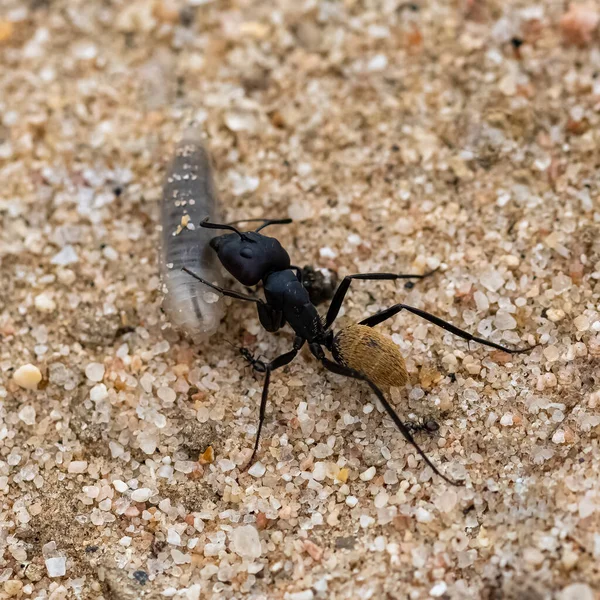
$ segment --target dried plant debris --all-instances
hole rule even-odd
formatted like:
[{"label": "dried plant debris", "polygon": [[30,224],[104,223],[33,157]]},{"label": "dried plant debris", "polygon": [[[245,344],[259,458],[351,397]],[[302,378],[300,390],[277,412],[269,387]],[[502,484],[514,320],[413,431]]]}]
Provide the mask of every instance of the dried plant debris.
[{"label": "dried plant debris", "polygon": [[[486,0],[416,2],[355,0],[328,2],[163,0],[119,2],[72,0],[3,0],[0,15],[0,486],[0,597],[42,600],[155,598],[204,599],[489,598],[593,600],[600,589],[599,430],[600,285],[598,148],[600,144],[599,13],[597,2]],[[339,327],[347,326],[400,301],[420,307],[485,338],[509,345],[541,344],[529,355],[512,356],[470,345],[405,313],[379,326],[405,357],[408,384],[388,392],[398,413],[418,424],[433,419],[439,428],[415,433],[429,456],[467,484],[455,489],[432,477],[363,385],[326,374],[306,355],[273,375],[260,459],[243,473],[255,434],[262,376],[248,369],[234,341],[268,360],[292,348],[289,333],[269,334],[260,327],[254,308],[221,298],[228,312],[209,342],[167,326],[158,261],[162,188],[177,141],[191,122],[199,125],[210,147],[224,220],[293,217],[295,223],[276,232],[296,265],[312,264],[329,273],[440,271],[412,289],[386,281],[353,283]]]}]

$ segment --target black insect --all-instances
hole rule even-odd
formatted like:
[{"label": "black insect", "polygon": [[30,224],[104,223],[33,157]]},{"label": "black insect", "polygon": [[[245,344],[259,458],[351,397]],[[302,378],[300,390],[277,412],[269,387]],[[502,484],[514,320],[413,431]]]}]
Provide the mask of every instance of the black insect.
[{"label": "black insect", "polygon": [[[277,239],[263,235],[260,231],[270,225],[291,223],[291,219],[253,219],[225,224],[210,223],[206,220],[200,224],[203,228],[226,230],[232,232],[212,238],[210,244],[229,273],[245,286],[254,286],[262,282],[265,299],[216,286],[184,267],[183,270],[220,294],[256,304],[261,325],[269,332],[275,332],[288,323],[296,334],[292,349],[267,363],[253,358],[249,352],[244,349],[246,359],[259,371],[266,373],[259,412],[259,421],[254,449],[248,465],[252,463],[258,449],[268,396],[271,372],[291,363],[306,342],[313,356],[328,370],[337,374],[364,381],[369,385],[396,426],[432,470],[450,484],[463,485],[441,473],[415,441],[410,430],[398,416],[380,388],[406,385],[407,375],[404,360],[397,346],[387,337],[372,328],[404,310],[412,313],[466,340],[475,342],[510,353],[526,352],[532,348],[513,349],[476,337],[437,317],[420,309],[403,304],[396,304],[334,334],[332,327],[352,280],[383,280],[422,279],[432,274],[365,273],[346,276],[337,288],[324,319],[320,316],[302,282],[302,269],[291,264],[289,255]],[[240,231],[235,227],[239,222],[258,221],[262,223],[255,231]],[[325,350],[331,353],[334,360],[327,358]]]},{"label": "black insect", "polygon": [[440,427],[439,423],[430,417],[424,417],[424,418],[412,421],[409,421],[405,423],[408,429],[413,433],[421,432],[434,434],[439,431]]}]

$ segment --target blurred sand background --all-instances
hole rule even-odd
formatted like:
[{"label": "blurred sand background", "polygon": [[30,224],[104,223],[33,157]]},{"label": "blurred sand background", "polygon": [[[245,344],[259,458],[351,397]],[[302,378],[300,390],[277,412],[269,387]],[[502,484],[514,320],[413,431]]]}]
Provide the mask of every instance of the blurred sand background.
[{"label": "blurred sand background", "polygon": [[[2,0],[0,15],[0,597],[47,599],[375,599],[594,600],[600,585],[599,311],[600,233],[598,154],[600,107],[598,4],[555,1],[245,0]],[[232,302],[220,329],[209,341],[189,340],[168,327],[162,310],[158,262],[160,188],[173,145],[190,119],[202,124],[214,155],[219,189],[227,218],[292,216],[295,224],[275,230],[296,264],[335,268],[340,274],[369,271],[421,272],[440,266],[439,273],[411,290],[389,283],[356,283],[346,301],[340,324],[354,322],[394,302],[407,301],[480,335],[508,344],[541,343],[531,354],[512,357],[467,343],[404,313],[380,326],[406,355],[411,383],[392,394],[396,409],[407,418],[434,417],[442,426],[436,434],[418,433],[419,441],[437,465],[467,482],[465,488],[450,488],[422,465],[364,386],[323,372],[306,352],[274,376],[259,465],[242,473],[254,439],[261,383],[226,339],[270,358],[292,347],[290,331],[270,335],[260,328],[254,307]]]}]

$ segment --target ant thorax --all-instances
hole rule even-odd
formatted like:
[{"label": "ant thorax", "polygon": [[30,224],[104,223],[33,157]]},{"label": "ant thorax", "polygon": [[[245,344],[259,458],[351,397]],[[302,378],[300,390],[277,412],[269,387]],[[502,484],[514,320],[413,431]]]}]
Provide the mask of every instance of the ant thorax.
[{"label": "ant thorax", "polygon": [[312,303],[308,291],[299,281],[295,273],[290,269],[272,273],[264,280],[264,293],[268,303],[283,314],[287,322],[297,335],[310,342],[317,340],[321,335],[323,331],[321,319],[316,308]]}]

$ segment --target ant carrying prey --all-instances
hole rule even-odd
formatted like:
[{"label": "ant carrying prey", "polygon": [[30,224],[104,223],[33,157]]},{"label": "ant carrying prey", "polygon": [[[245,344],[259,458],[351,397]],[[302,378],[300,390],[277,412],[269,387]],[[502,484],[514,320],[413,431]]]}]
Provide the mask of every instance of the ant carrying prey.
[{"label": "ant carrying prey", "polygon": [[[244,286],[255,286],[262,281],[265,300],[235,291],[222,288],[211,283],[184,267],[184,271],[199,281],[222,295],[256,304],[261,325],[269,332],[275,332],[288,323],[296,334],[292,349],[267,363],[256,359],[244,348],[244,356],[258,372],[264,372],[265,377],[259,412],[259,420],[253,452],[248,464],[252,463],[259,447],[260,436],[265,417],[271,373],[291,362],[306,342],[313,356],[328,370],[334,373],[366,382],[398,429],[433,471],[450,484],[463,485],[441,473],[416,442],[409,427],[400,419],[380,388],[399,387],[406,385],[408,377],[404,360],[397,346],[387,337],[372,328],[404,310],[416,315],[468,341],[473,341],[509,353],[525,352],[534,348],[512,349],[475,336],[423,310],[401,303],[393,305],[335,333],[332,327],[353,280],[377,280],[424,279],[434,273],[417,274],[365,273],[345,276],[337,288],[324,318],[320,316],[302,282],[302,269],[291,264],[289,255],[278,240],[259,233],[267,226],[290,223],[291,219],[252,219],[224,224],[211,223],[207,219],[199,225],[204,228],[231,231],[211,239],[210,245],[227,271]],[[240,231],[234,225],[251,221],[263,223],[254,231]],[[324,350],[330,351],[334,360],[328,359]]]}]

